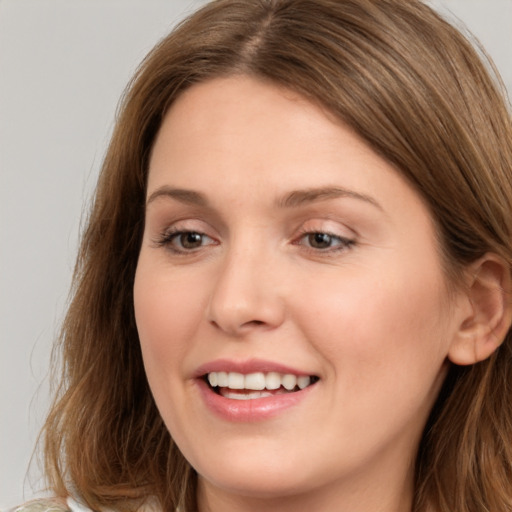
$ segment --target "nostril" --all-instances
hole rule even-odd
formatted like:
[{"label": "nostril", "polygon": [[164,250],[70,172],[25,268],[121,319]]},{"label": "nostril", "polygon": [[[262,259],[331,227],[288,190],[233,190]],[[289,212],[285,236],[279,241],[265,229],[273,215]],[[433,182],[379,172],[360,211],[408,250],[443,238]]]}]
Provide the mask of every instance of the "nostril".
[{"label": "nostril", "polygon": [[249,320],[249,321],[234,325],[230,325],[226,322],[219,322],[215,320],[210,320],[210,323],[214,328],[219,329],[236,336],[245,334],[249,332],[253,329],[259,330],[263,328],[268,325],[267,322],[260,320]]}]

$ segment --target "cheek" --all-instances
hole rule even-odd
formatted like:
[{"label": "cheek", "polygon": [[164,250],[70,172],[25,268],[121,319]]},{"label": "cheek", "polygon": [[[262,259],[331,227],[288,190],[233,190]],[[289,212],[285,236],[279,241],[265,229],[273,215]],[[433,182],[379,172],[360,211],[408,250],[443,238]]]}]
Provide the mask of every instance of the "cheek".
[{"label": "cheek", "polygon": [[157,377],[168,379],[171,374],[168,370],[172,368],[180,370],[180,365],[189,345],[186,341],[192,339],[199,323],[202,299],[198,296],[197,287],[190,283],[173,279],[169,272],[155,264],[146,264],[142,254],[137,270],[134,288],[134,300],[135,316],[146,369],[150,382]]},{"label": "cheek", "polygon": [[[427,392],[431,385],[437,386],[437,379],[445,358],[451,334],[446,312],[443,281],[437,273],[426,270],[421,276],[415,275],[415,270],[402,267],[394,273],[392,266],[388,265],[384,268],[373,270],[352,268],[337,280],[331,280],[326,286],[316,287],[320,282],[313,283],[308,302],[296,316],[302,319],[303,330],[307,330],[309,339],[330,363],[331,369],[347,389],[375,394],[376,388],[393,392],[400,390],[401,386],[415,387],[422,392]],[[305,318],[311,319],[306,325]]]}]

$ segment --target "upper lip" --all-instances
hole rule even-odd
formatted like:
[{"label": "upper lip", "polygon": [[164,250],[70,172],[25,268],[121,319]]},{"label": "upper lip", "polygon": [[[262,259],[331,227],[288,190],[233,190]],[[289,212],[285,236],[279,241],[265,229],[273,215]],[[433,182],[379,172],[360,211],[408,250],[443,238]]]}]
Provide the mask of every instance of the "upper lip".
[{"label": "upper lip", "polygon": [[298,376],[310,376],[315,374],[310,372],[297,369],[280,363],[259,359],[240,360],[240,361],[225,359],[218,359],[201,365],[193,374],[196,379],[212,372],[235,372],[243,374],[247,374],[259,372],[266,373],[271,372],[275,372],[283,374],[292,374]]}]

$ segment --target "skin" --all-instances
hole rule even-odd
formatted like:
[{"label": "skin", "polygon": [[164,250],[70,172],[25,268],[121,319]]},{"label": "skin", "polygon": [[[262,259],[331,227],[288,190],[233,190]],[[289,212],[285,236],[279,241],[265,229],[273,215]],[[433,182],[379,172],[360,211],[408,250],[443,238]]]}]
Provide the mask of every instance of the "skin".
[{"label": "skin", "polygon": [[[411,511],[413,466],[421,433],[447,371],[447,356],[470,306],[466,296],[447,290],[431,217],[420,197],[388,163],[376,154],[349,129],[297,94],[248,77],[240,76],[211,80],[188,89],[174,104],[163,121],[150,160],[145,233],[136,274],[134,294],[136,318],[148,380],[163,419],[180,449],[199,474],[200,511],[301,511],[399,512]],[[321,378],[302,401],[272,418],[254,422],[231,422],[212,413],[201,398],[194,373],[199,366],[220,358],[241,361],[257,358],[285,364]],[[343,189],[349,193],[301,196],[303,201],[289,201],[291,192],[323,188]],[[168,236],[172,230],[200,233],[198,247],[187,249],[179,244],[184,238]],[[327,246],[315,247],[308,233],[329,233]],[[190,194],[173,197],[170,188],[201,193],[202,201]]]}]

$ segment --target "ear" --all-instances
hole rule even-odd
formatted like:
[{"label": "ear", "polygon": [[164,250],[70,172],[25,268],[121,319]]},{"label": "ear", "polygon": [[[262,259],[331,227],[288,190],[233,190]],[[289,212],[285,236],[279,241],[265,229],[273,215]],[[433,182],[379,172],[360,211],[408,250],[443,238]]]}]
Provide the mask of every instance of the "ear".
[{"label": "ear", "polygon": [[467,271],[468,285],[466,292],[470,307],[459,327],[448,353],[448,358],[454,363],[460,365],[469,365],[485,360],[501,345],[510,327],[512,321],[511,280],[509,265],[501,258],[494,254],[490,253],[485,255],[470,266]]}]

